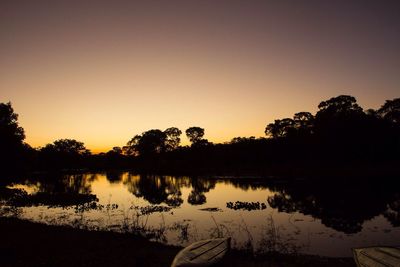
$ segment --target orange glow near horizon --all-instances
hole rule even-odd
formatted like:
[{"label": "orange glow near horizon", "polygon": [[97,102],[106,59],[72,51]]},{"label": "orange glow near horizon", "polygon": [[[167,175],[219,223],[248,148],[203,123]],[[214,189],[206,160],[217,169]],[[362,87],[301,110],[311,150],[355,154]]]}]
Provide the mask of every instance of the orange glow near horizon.
[{"label": "orange glow near horizon", "polygon": [[[73,138],[83,142],[93,152],[106,152],[114,146],[122,146],[134,136],[150,129],[164,129],[174,126],[184,130],[192,126],[199,126],[205,129],[205,138],[215,143],[226,142],[237,136],[264,136],[264,127],[275,119],[292,116],[299,111],[316,112],[318,103],[331,97],[343,94],[353,95],[364,108],[378,108],[385,100],[399,97],[400,61],[398,50],[400,46],[398,8],[367,5],[304,4],[270,3],[231,1],[202,1],[198,4],[185,1],[173,1],[153,3],[136,1],[112,1],[80,2],[60,1],[6,2],[0,10],[0,102],[12,102],[15,112],[19,114],[19,122],[26,132],[26,142],[36,148],[61,138]],[[182,145],[189,144],[183,133]]]}]

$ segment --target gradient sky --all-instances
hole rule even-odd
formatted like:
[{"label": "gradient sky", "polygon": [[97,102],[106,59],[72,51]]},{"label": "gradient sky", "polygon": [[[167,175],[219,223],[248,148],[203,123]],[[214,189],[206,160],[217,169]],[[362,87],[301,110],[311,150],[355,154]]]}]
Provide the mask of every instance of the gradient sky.
[{"label": "gradient sky", "polygon": [[150,129],[165,129],[174,125],[182,130],[192,126],[200,126],[206,129],[206,138],[214,142],[225,142],[236,136],[264,136],[265,125],[278,118],[290,117],[297,111],[316,111],[318,102],[342,94],[352,94],[364,108],[378,108],[385,100],[400,97],[400,1],[352,1],[348,0],[326,1],[217,1],[171,1],[36,1],[1,0],[0,5],[0,102],[11,101],[27,136],[26,142],[35,147],[44,145],[60,138],[74,138],[84,142],[91,151],[105,151],[116,145],[122,146],[134,135]]}]

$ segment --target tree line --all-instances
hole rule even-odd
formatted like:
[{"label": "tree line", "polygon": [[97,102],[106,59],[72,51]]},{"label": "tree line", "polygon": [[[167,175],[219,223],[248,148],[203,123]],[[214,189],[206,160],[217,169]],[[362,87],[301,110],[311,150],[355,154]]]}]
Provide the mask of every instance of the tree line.
[{"label": "tree line", "polygon": [[14,111],[11,103],[0,103],[0,160],[4,166],[2,170],[17,171],[77,169],[89,168],[94,169],[127,168],[145,172],[194,173],[232,174],[247,173],[269,173],[295,167],[322,168],[326,165],[345,164],[349,165],[391,162],[397,162],[400,158],[400,98],[388,100],[377,110],[369,109],[364,111],[353,96],[341,95],[321,102],[318,106],[316,115],[306,111],[295,113],[292,118],[277,119],[265,126],[265,137],[235,137],[230,142],[215,144],[204,138],[206,130],[197,126],[186,129],[185,133],[192,145],[182,147],[181,142],[182,131],[174,126],[164,130],[152,129],[132,137],[124,146],[116,147],[105,153],[93,154],[85,147],[84,143],[73,139],[60,139],[39,148],[33,148],[25,142],[24,129],[18,125],[18,116]]}]

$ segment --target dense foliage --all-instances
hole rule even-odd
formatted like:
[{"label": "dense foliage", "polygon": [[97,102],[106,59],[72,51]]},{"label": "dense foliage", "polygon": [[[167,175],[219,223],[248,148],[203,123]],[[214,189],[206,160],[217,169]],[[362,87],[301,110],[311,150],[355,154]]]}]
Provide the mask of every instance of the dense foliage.
[{"label": "dense foliage", "polygon": [[298,112],[291,118],[278,119],[266,126],[265,130],[266,138],[244,137],[237,137],[226,143],[214,144],[204,139],[205,129],[196,126],[186,129],[185,133],[192,146],[180,146],[182,131],[174,126],[164,130],[152,129],[136,135],[122,147],[114,147],[110,152],[93,155],[81,142],[71,139],[60,139],[41,148],[33,149],[24,142],[24,131],[17,123],[18,116],[14,113],[11,103],[0,104],[0,154],[2,163],[10,170],[21,169],[35,170],[91,168],[95,169],[114,168],[129,168],[144,172],[197,173],[268,173],[275,169],[296,168],[300,167],[317,169],[338,164],[342,166],[368,165],[372,163],[395,162],[400,159],[400,98],[388,100],[377,110],[363,110],[353,96],[341,95],[321,102],[315,115],[309,112]]}]

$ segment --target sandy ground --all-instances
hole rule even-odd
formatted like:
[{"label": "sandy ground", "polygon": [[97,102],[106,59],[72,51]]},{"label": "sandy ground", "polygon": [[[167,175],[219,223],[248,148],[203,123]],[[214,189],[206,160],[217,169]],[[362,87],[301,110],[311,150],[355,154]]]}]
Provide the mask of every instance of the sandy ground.
[{"label": "sandy ground", "polygon": [[[110,232],[99,232],[79,230],[68,227],[50,226],[34,223],[13,218],[0,218],[0,266],[6,267],[11,266],[36,266],[40,267],[57,266],[83,266],[87,267],[92,266],[100,267],[105,266],[170,266],[175,255],[182,248],[151,242],[143,238],[127,234],[122,234]],[[218,266],[349,266],[356,266],[351,258],[338,259],[313,256],[299,256],[269,255],[254,257],[234,251],[227,255],[227,259]]]}]

